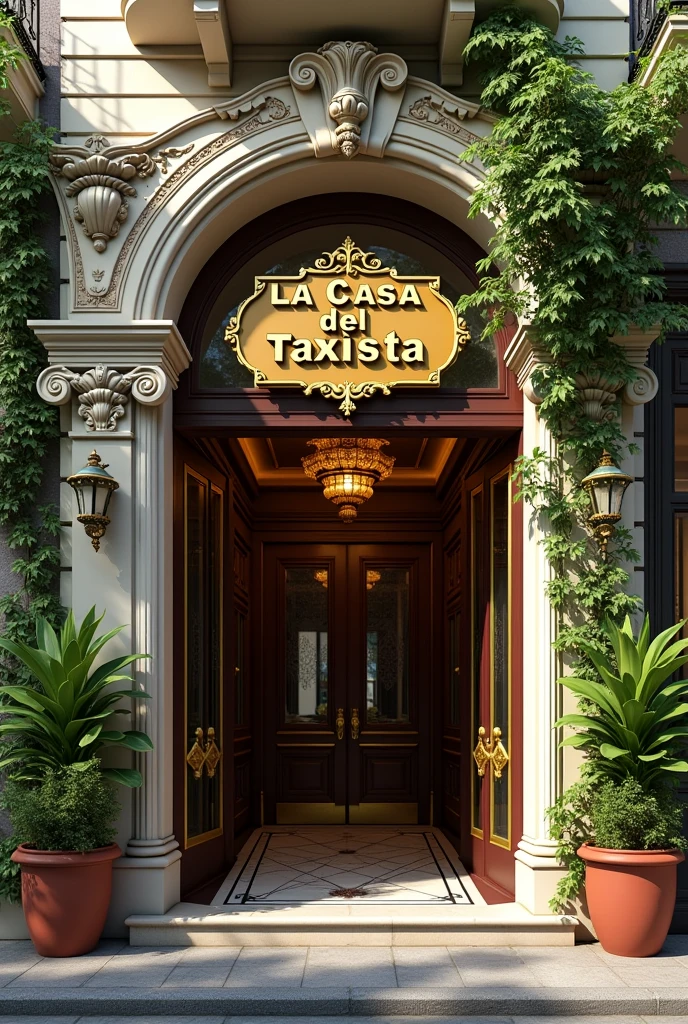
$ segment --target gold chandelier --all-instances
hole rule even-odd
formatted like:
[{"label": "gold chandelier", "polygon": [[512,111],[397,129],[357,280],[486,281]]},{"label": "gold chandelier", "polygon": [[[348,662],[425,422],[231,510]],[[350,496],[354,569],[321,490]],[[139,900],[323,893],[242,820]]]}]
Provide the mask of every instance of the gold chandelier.
[{"label": "gold chandelier", "polygon": [[305,474],[322,484],[324,496],[340,507],[339,515],[343,522],[350,523],[357,515],[356,507],[372,497],[374,485],[391,474],[395,459],[381,452],[381,448],[389,444],[387,440],[366,438],[343,438],[339,439],[317,439],[307,442],[317,451],[301,459]]}]

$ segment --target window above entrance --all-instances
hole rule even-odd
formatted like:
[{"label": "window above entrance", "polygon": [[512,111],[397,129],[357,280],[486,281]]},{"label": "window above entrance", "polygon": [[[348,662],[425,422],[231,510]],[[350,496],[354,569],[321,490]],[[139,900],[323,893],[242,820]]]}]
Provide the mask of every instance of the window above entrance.
[{"label": "window above entrance", "polygon": [[[255,278],[260,275],[297,275],[302,267],[313,267],[322,254],[335,251],[345,236],[351,236],[359,247],[378,258],[383,266],[394,266],[399,275],[439,275],[441,293],[453,306],[462,294],[473,292],[473,285],[464,272],[446,256],[429,244],[402,231],[371,224],[348,221],[299,231],[268,246],[242,264],[231,277],[217,297],[203,329],[198,360],[198,387],[203,390],[234,390],[254,387],[253,375],[239,360],[224,337],[229,320],[236,317],[240,305],[254,290]],[[471,337],[458,359],[441,374],[441,387],[456,389],[487,389],[499,387],[498,359],[494,343],[480,339],[483,323],[478,313],[474,312],[466,318]]]}]

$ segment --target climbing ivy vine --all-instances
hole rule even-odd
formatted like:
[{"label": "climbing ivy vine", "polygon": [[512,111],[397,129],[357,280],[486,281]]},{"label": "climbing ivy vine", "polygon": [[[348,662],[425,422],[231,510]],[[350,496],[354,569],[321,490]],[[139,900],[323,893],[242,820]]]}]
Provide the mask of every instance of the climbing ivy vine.
[{"label": "climbing ivy vine", "polygon": [[[45,404],[36,393],[35,380],[45,363],[44,353],[33,332],[26,327],[26,320],[45,316],[44,299],[51,285],[49,259],[41,240],[41,199],[49,189],[47,156],[55,131],[39,122],[32,121],[22,124],[10,142],[0,142],[0,368],[0,526],[4,529],[6,544],[17,554],[11,570],[17,575],[17,588],[0,598],[0,614],[5,634],[15,639],[32,640],[36,615],[43,615],[55,621],[61,613],[55,587],[59,565],[59,552],[54,539],[59,531],[59,520],[54,508],[38,506],[45,457],[58,432],[55,410]],[[0,88],[8,88],[8,73],[26,59],[22,50],[3,38],[0,42]],[[15,680],[23,672],[18,665],[3,659],[0,663],[0,682],[6,682],[9,672]],[[0,10],[0,27],[10,27],[13,19]],[[7,119],[10,105],[0,99],[0,118]]]},{"label": "climbing ivy vine", "polygon": [[596,463],[605,448],[619,460],[632,449],[622,432],[618,407],[602,422],[584,415],[577,377],[596,378],[617,391],[636,376],[621,347],[609,341],[635,324],[648,330],[659,324],[659,340],[669,331],[688,329],[686,307],[667,302],[656,246],[655,224],[685,225],[688,220],[688,198],[671,180],[672,171],[686,171],[669,150],[680,127],[679,117],[688,110],[688,50],[679,47],[662,58],[650,85],[625,84],[607,93],[575,61],[582,48],[577,38],[561,42],[518,8],[499,9],[477,27],[465,50],[465,58],[484,67],[482,103],[501,115],[490,136],[473,144],[463,159],[479,158],[488,172],[473,196],[469,217],[485,214],[497,225],[488,256],[477,266],[481,277],[477,292],[462,299],[460,310],[473,306],[491,309],[485,335],[494,333],[511,313],[530,323],[533,336],[550,361],[537,371],[534,382],[543,402],[538,409],[558,444],[555,457],[539,449],[519,460],[521,494],[536,515],[545,515],[552,529],[544,541],[553,571],[548,596],[561,617],[557,648],[577,658],[580,638],[604,644],[598,625],[606,615],[619,620],[639,603],[624,591],[629,579],[622,563],[637,560],[628,531],[618,529],[606,564],[584,527],[590,505],[578,482]]},{"label": "climbing ivy vine", "polygon": [[[480,287],[458,305],[461,312],[472,306],[491,310],[484,334],[489,337],[513,314],[526,322],[545,357],[533,380],[542,402],[538,410],[557,444],[555,455],[538,448],[518,460],[519,495],[550,528],[543,540],[552,572],[547,595],[560,620],[555,647],[575,665],[577,676],[595,672],[578,645],[583,640],[603,648],[608,642],[600,627],[605,617],[620,621],[642,603],[630,592],[627,564],[639,560],[628,530],[617,529],[606,563],[585,527],[591,506],[580,482],[606,449],[618,460],[635,450],[622,431],[618,394],[636,376],[621,347],[610,340],[634,325],[650,330],[657,324],[660,342],[668,331],[688,330],[687,308],[667,301],[656,248],[655,225],[687,225],[688,197],[672,182],[672,173],[687,170],[670,152],[683,115],[688,111],[688,50],[678,47],[661,58],[649,85],[636,80],[605,93],[575,59],[583,51],[579,39],[559,40],[516,7],[498,10],[477,27],[466,48],[465,59],[483,69],[482,103],[500,115],[490,136],[473,144],[463,159],[481,161],[487,172],[472,201],[469,216],[487,215],[497,226],[487,257],[479,263]],[[584,867],[575,852],[584,832],[588,796],[584,777],[550,811],[553,836],[559,839],[559,854],[571,872],[560,884],[552,905],[560,909],[579,892]],[[582,378],[618,395],[608,418],[587,417],[581,401]]]}]

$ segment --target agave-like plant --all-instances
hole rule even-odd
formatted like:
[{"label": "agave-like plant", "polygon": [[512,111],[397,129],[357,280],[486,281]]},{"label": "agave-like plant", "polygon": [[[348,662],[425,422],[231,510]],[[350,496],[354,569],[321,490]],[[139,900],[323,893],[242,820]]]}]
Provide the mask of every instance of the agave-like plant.
[{"label": "agave-like plant", "polygon": [[664,631],[650,642],[650,623],[647,615],[636,639],[628,616],[622,627],[608,621],[604,628],[613,648],[615,663],[603,653],[587,644],[580,644],[599,674],[599,681],[572,677],[561,678],[557,681],[593,706],[582,713],[564,715],[554,726],[571,726],[580,730],[564,739],[561,745],[580,747],[593,755],[588,764],[589,775],[594,781],[621,780],[630,776],[649,789],[667,777],[664,772],[688,772],[688,762],[683,759],[688,735],[688,678],[672,682],[672,677],[688,660],[688,638],[671,642],[688,620],[684,620]]},{"label": "agave-like plant", "polygon": [[[110,688],[113,683],[134,683],[130,675],[120,673],[126,666],[149,655],[136,654],[119,657],[102,664],[89,675],[95,659],[108,642],[125,627],[121,626],[99,636],[94,636],[104,616],[97,618],[93,606],[78,628],[71,610],[58,635],[46,619],[38,618],[36,630],[37,647],[0,637],[0,648],[19,659],[40,684],[40,689],[24,685],[0,686],[2,719],[0,734],[14,740],[0,761],[0,769],[6,769],[9,778],[22,781],[41,781],[47,770],[91,760],[103,745],[121,746],[136,751],[152,750],[153,745],[146,733],[135,730],[122,731],[103,728],[110,715],[130,715],[130,709],[115,706],[124,698],[146,699],[151,696],[142,690]],[[134,769],[108,768],[102,770],[105,777],[129,787],[142,785],[141,773]]]}]

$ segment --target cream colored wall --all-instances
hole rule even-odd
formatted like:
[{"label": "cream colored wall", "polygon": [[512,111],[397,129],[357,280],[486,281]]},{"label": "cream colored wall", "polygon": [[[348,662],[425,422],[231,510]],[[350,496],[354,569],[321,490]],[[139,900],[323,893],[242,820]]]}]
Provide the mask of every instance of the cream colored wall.
[{"label": "cream colored wall", "polygon": [[[96,131],[112,141],[149,136],[208,106],[244,92],[258,84],[286,74],[290,60],[297,50],[292,46],[261,48],[253,46],[235,46],[232,87],[210,88],[200,45],[179,47],[160,46],[136,48],[128,36],[118,0],[62,0],[63,38],[62,128],[64,142],[79,144]],[[593,73],[603,87],[610,88],[625,80],[628,68],[624,59],[628,44],[628,0],[567,0],[558,36],[575,35],[582,39],[586,50],[581,66]],[[410,74],[433,81],[438,77],[436,59],[432,48],[405,46],[395,48],[408,62]]]}]

